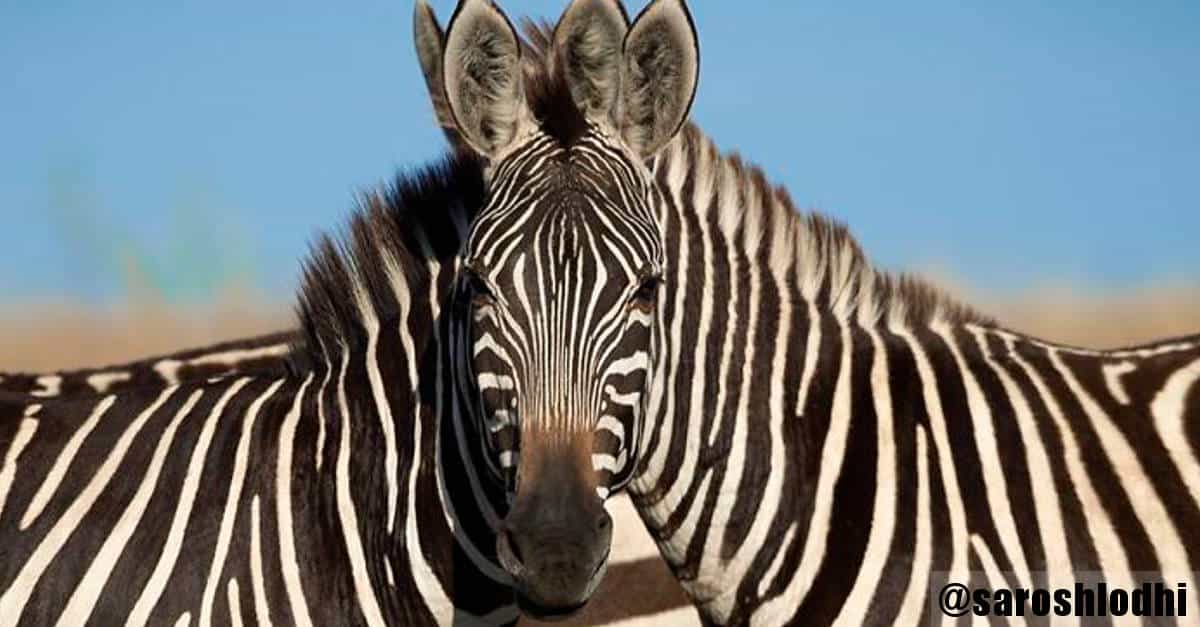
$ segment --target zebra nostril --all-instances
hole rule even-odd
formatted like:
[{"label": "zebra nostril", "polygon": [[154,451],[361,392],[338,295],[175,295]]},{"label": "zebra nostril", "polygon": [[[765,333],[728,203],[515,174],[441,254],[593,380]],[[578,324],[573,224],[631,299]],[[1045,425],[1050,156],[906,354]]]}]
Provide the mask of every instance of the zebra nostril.
[{"label": "zebra nostril", "polygon": [[596,522],[596,526],[597,530],[603,532],[607,530],[611,527],[612,521],[611,517],[607,512],[602,510],[599,517]]}]

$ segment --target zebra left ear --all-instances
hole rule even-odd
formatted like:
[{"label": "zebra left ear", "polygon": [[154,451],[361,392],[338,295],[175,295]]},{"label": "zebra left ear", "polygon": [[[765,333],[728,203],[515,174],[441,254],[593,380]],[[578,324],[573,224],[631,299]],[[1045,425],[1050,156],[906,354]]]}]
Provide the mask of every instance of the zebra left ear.
[{"label": "zebra left ear", "polygon": [[513,26],[492,0],[461,0],[447,30],[441,67],[445,96],[458,133],[478,154],[493,160],[512,145],[524,128],[532,124],[532,116],[526,101],[521,56],[521,44]]},{"label": "zebra left ear", "polygon": [[698,39],[692,19],[684,0],[653,0],[636,19],[624,41],[620,93],[620,129],[625,142],[645,159],[651,157],[677,133],[686,120],[694,98],[698,81],[699,63]]},{"label": "zebra left ear", "polygon": [[618,96],[623,42],[629,27],[628,17],[619,0],[574,0],[561,17],[554,31],[554,47],[564,68],[565,77],[575,102],[589,120],[612,120]]}]

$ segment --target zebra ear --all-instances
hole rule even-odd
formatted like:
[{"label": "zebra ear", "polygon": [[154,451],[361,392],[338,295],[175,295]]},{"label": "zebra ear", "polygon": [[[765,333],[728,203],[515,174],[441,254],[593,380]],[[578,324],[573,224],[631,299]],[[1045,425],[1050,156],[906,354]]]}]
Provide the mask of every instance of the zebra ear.
[{"label": "zebra ear", "polygon": [[698,81],[699,61],[698,41],[693,21],[684,0],[654,0],[637,18],[626,37],[622,57],[620,129],[625,142],[643,157],[650,158],[675,135],[685,122],[693,101]]},{"label": "zebra ear", "polygon": [[442,62],[443,80],[446,99],[455,128],[464,141],[483,156],[493,158],[500,154],[514,141],[522,127],[532,121],[525,98],[520,43],[514,28],[497,6],[490,0],[460,0],[447,32]]},{"label": "zebra ear", "polygon": [[612,121],[619,90],[623,41],[629,29],[629,18],[619,0],[574,0],[561,17],[554,31],[554,45],[565,72],[567,82],[574,100],[588,119]]},{"label": "zebra ear", "polygon": [[413,18],[413,33],[416,52],[429,93],[438,125],[442,128],[451,144],[456,146],[462,143],[455,127],[454,120],[447,101],[443,79],[442,63],[445,46],[445,36],[433,10],[425,0],[416,0]]}]

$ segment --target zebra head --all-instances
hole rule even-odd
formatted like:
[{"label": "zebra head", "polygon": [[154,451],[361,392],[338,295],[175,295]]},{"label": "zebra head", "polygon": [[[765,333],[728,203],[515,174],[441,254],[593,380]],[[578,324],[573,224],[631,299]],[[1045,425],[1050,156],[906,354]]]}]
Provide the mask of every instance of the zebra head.
[{"label": "zebra head", "polygon": [[496,537],[499,559],[513,577],[524,611],[541,616],[561,615],[583,606],[603,576],[611,539],[611,522],[603,502],[633,476],[655,342],[655,304],[665,260],[657,214],[663,198],[647,164],[684,124],[697,82],[698,50],[691,18],[682,0],[654,0],[632,25],[618,0],[574,0],[551,33],[531,27],[524,42],[498,7],[488,0],[461,0],[444,36],[426,6],[417,7],[417,47],[440,121],[455,144],[480,156],[486,164],[487,200],[471,226],[461,257],[459,294],[464,305],[469,375],[478,392],[478,425],[487,464],[508,495],[509,508]]}]

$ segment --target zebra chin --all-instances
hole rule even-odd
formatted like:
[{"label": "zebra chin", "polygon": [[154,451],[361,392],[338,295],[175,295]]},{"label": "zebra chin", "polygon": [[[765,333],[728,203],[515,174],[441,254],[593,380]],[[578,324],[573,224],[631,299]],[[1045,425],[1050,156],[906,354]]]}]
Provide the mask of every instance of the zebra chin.
[{"label": "zebra chin", "polygon": [[552,530],[548,533],[526,533],[515,531],[506,522],[506,529],[497,536],[497,551],[501,564],[513,577],[518,604],[523,613],[538,620],[554,620],[567,618],[584,607],[600,584],[606,572],[611,540],[611,518],[601,509],[601,516],[589,524],[591,529],[582,529],[579,537],[566,536],[563,529]]},{"label": "zebra chin", "polygon": [[580,593],[574,593],[570,585],[561,585],[564,581],[553,576],[532,577],[522,564],[513,564],[513,550],[506,534],[502,534],[498,542],[499,551],[503,565],[513,574],[516,585],[515,589],[518,606],[523,614],[540,621],[553,621],[564,620],[574,615],[585,607],[602,581],[607,571],[608,557],[607,551],[597,565]]}]

